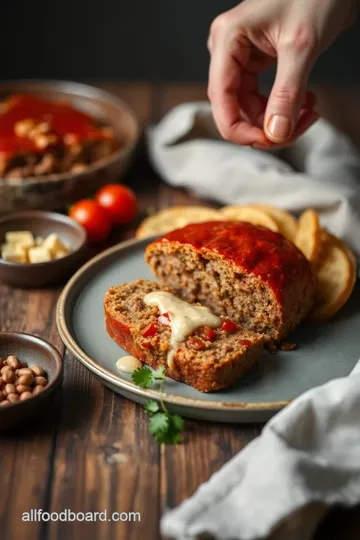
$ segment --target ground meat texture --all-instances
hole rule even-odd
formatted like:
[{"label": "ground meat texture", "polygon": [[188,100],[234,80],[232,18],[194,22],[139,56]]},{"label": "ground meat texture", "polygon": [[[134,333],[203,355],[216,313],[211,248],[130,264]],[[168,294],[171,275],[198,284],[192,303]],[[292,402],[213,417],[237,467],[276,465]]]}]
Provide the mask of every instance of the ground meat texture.
[{"label": "ground meat texture", "polygon": [[162,284],[172,287],[178,295],[190,302],[200,302],[208,307],[219,316],[224,316],[253,331],[265,334],[268,340],[280,340],[296,327],[311,309],[315,292],[315,280],[310,264],[296,246],[279,234],[251,224],[239,222],[211,222],[190,225],[167,234],[147,247],[145,257],[146,261]]},{"label": "ground meat texture", "polygon": [[197,330],[190,336],[175,350],[174,369],[170,369],[167,364],[167,356],[170,346],[171,330],[169,326],[160,322],[158,308],[153,305],[147,305],[142,301],[146,294],[158,290],[175,291],[148,280],[139,280],[116,287],[111,287],[107,292],[104,299],[105,321],[108,334],[129,353],[154,368],[165,366],[167,376],[191,385],[203,393],[229,387],[253,366],[264,343],[264,337],[239,327],[234,333],[227,333],[219,328],[214,330],[215,335],[205,327]]}]

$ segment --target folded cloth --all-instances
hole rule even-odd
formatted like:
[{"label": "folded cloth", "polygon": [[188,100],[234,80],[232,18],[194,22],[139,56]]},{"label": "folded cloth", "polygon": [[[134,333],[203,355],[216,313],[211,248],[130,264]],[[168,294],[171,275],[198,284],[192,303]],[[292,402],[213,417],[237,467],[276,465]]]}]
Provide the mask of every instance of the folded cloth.
[{"label": "folded cloth", "polygon": [[310,540],[319,522],[329,506],[334,504],[353,505],[360,502],[360,431],[359,426],[360,404],[360,371],[358,366],[350,377],[337,379],[305,393],[276,415],[263,429],[262,434],[223,467],[189,499],[163,517],[160,530],[164,536],[180,540],[193,540],[203,538],[213,538],[217,540],[258,540],[268,538],[272,540]]},{"label": "folded cloth", "polygon": [[351,245],[355,252],[360,256],[360,158],[349,140],[324,120],[319,120],[289,148],[275,151],[262,151],[247,147],[242,147],[223,141],[217,131],[212,118],[210,105],[206,102],[182,104],[174,109],[156,126],[148,129],[148,142],[150,158],[155,169],[171,185],[189,189],[199,196],[226,204],[257,202],[268,202],[297,213],[308,207],[316,209],[320,215],[322,225]]}]

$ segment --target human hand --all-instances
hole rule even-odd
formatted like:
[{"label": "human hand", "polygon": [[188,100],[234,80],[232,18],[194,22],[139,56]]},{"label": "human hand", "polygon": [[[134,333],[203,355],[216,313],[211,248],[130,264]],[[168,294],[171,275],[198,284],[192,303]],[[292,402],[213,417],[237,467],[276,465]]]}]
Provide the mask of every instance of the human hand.
[{"label": "human hand", "polygon": [[[313,109],[315,102],[315,94],[306,91],[309,74],[317,58],[335,39],[340,32],[351,24],[355,17],[357,0],[245,0],[239,5],[217,17],[212,24],[208,42],[211,57],[209,75],[208,93],[215,121],[222,136],[226,139],[238,144],[252,146],[256,148],[270,148],[292,143],[318,119],[318,114]],[[277,60],[276,78],[268,99],[258,93],[258,76]]]}]

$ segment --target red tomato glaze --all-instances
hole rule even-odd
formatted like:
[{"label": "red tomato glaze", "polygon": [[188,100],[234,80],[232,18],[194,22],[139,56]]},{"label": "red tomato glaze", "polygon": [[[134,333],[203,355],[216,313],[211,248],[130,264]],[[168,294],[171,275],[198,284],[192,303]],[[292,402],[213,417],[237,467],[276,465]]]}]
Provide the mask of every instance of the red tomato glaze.
[{"label": "red tomato glaze", "polygon": [[287,284],[302,279],[306,274],[312,272],[309,263],[297,247],[281,235],[263,227],[244,222],[226,221],[214,221],[205,223],[191,224],[167,234],[154,242],[168,242],[191,245],[198,252],[205,254],[210,252],[219,256],[234,264],[241,271],[245,271],[258,277],[271,288],[278,301],[282,300],[283,293],[286,289]]},{"label": "red tomato glaze", "polygon": [[35,142],[26,137],[17,137],[14,130],[17,123],[27,119],[31,119],[37,122],[44,122],[48,123],[52,131],[56,133],[61,139],[66,135],[72,135],[73,141],[107,139],[108,135],[96,127],[94,120],[84,113],[77,110],[65,101],[59,102],[50,102],[33,95],[19,95],[12,95],[4,105],[3,112],[0,107],[0,153],[10,156],[14,154],[28,152],[37,150]]}]

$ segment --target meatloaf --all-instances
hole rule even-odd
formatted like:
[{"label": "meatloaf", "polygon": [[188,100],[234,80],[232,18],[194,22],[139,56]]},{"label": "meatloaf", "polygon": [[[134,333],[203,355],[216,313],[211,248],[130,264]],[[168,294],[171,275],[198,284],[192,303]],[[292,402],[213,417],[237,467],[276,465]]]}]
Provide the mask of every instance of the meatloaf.
[{"label": "meatloaf", "polygon": [[50,102],[38,96],[26,95],[12,95],[0,104],[0,176],[10,179],[14,178],[26,178],[70,171],[80,172],[88,165],[112,154],[118,145],[111,128],[100,125],[86,114],[72,107],[68,102]]},{"label": "meatloaf", "polygon": [[146,280],[137,281],[110,288],[105,295],[104,301],[105,319],[108,334],[125,350],[153,368],[165,367],[167,376],[191,385],[202,393],[229,387],[254,365],[264,341],[264,337],[240,327],[228,320],[220,320],[220,326],[214,329],[207,326],[199,327],[174,349],[173,361],[170,368],[168,357],[170,347],[171,331],[170,321],[173,316],[171,312],[161,315],[157,305],[148,305],[143,301],[146,295],[155,291],[164,291],[172,293],[172,289],[163,287],[156,283]]},{"label": "meatloaf", "polygon": [[190,302],[200,302],[211,309],[216,315],[228,317],[240,325],[258,333],[264,334],[269,341],[278,341],[284,338],[288,332],[296,327],[309,311],[312,305],[315,292],[315,279],[309,262],[295,245],[281,235],[265,228],[247,223],[234,221],[224,222],[213,221],[199,224],[194,224],[172,231],[149,245],[146,250],[145,258],[151,269],[163,285],[172,287],[178,295]]}]

